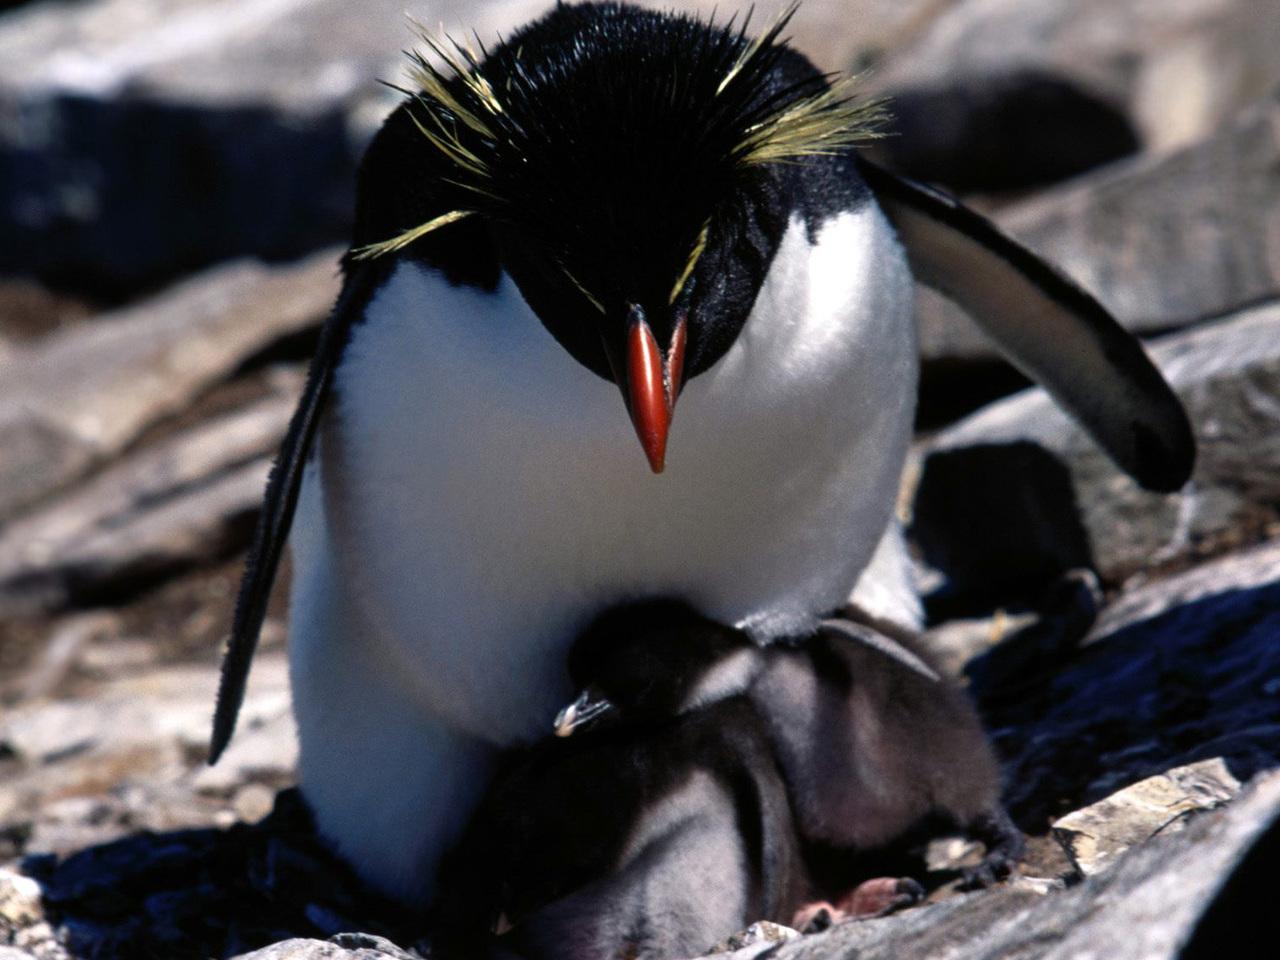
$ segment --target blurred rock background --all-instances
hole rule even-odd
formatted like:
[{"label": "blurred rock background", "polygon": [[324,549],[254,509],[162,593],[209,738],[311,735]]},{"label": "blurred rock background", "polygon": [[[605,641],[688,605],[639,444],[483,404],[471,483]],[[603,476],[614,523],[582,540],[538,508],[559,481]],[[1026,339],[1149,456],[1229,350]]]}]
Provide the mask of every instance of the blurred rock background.
[{"label": "blurred rock background", "polygon": [[[269,816],[276,790],[289,784],[295,751],[283,659],[283,584],[268,623],[239,736],[218,768],[202,766],[221,640],[270,459],[292,408],[318,324],[334,298],[359,152],[395,99],[376,79],[401,77],[405,0],[39,0],[0,4],[0,957],[230,956],[287,937],[398,929],[289,828],[292,800]],[[993,956],[966,942],[980,929],[1020,956],[1073,955],[1071,943],[1114,957],[1191,957],[1228,906],[1204,907],[1251,862],[1249,852],[1280,805],[1272,780],[1172,837],[1168,825],[1222,804],[1280,758],[1280,5],[1270,0],[806,0],[790,33],[824,69],[865,72],[867,89],[891,96],[897,133],[874,147],[883,163],[956,191],[1080,281],[1142,337],[1191,412],[1202,450],[1193,483],[1174,496],[1147,495],[1125,478],[944,299],[922,290],[917,308],[925,366],[917,445],[901,499],[919,560],[936,648],[968,679],[1009,768],[1009,803],[1034,852],[1017,885],[790,944],[779,956]],[[422,22],[489,38],[536,15],[546,4],[529,0],[440,0],[407,4]],[[280,947],[271,956],[396,956],[386,940]],[[1131,909],[1100,909],[1122,890]],[[712,3],[675,4],[707,15]]]}]

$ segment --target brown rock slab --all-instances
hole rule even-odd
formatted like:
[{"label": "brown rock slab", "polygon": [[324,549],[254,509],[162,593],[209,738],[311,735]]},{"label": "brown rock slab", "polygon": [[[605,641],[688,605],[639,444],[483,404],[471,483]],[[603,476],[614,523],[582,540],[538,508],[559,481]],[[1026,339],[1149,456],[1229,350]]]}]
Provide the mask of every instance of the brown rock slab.
[{"label": "brown rock slab", "polygon": [[[1120,4],[1103,0],[964,0],[950,5],[915,38],[892,52],[874,78],[877,86],[889,90],[936,88],[972,80],[996,85],[1008,77],[1050,77],[1118,108],[1130,119],[1147,148],[1169,149],[1195,142],[1231,120],[1241,107],[1270,92],[1280,83],[1280,66],[1273,54],[1280,45],[1280,23],[1258,4],[1228,0],[1129,0]],[[973,122],[972,117],[959,117],[955,123]]]},{"label": "brown rock slab", "polygon": [[301,373],[278,378],[275,394],[177,433],[164,440],[127,455],[87,481],[0,529],[0,609],[32,611],[88,602],[180,568],[216,558],[242,546],[260,503],[269,464],[287,427],[301,384]]},{"label": "brown rock slab", "polygon": [[[166,830],[211,824],[241,788],[267,780],[273,788],[288,780],[296,756],[285,664],[281,651],[264,651],[258,660],[245,708],[244,737],[238,739],[227,761],[212,769],[204,765],[217,672],[216,663],[158,666],[94,686],[92,695],[22,702],[0,714],[0,747],[13,760],[0,782],[0,835],[18,827],[27,835],[22,852],[66,854],[86,846],[111,841],[139,829]],[[206,790],[201,776],[217,772]],[[261,807],[260,798],[244,800]]]}]

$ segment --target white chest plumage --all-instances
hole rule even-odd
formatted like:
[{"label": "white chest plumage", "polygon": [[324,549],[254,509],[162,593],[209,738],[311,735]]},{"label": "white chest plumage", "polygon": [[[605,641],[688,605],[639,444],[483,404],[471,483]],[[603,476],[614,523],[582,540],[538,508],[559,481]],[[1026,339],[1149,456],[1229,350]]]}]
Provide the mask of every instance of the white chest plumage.
[{"label": "white chest plumage", "polygon": [[[564,665],[569,640],[605,604],[640,595],[680,595],[714,618],[746,625],[763,637],[804,630],[848,597],[888,521],[911,428],[918,365],[910,305],[911,283],[900,248],[878,209],[871,203],[823,223],[812,244],[802,222],[791,222],[739,340],[713,368],[688,382],[677,408],[663,475],[650,474],[614,387],[582,368],[557,344],[505,277],[493,294],[451,285],[425,268],[402,263],[370,304],[338,370],[318,457],[304,484],[293,540],[296,569],[292,650],[302,750],[302,781],[320,823],[370,879],[401,893],[465,816],[487,747],[544,734],[569,691]],[[372,814],[359,798],[371,790],[398,794]]]}]

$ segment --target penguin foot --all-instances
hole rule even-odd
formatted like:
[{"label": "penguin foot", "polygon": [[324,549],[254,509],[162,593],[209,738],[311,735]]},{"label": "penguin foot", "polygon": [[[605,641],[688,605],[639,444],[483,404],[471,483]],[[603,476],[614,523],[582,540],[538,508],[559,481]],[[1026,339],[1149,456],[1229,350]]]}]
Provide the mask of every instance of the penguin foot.
[{"label": "penguin foot", "polygon": [[1007,878],[1025,855],[1025,838],[1001,806],[992,811],[977,818],[968,828],[969,835],[985,844],[986,851],[981,862],[962,871],[960,889],[965,890],[983,889]]},{"label": "penguin foot", "polygon": [[848,917],[856,918],[880,917],[920,902],[924,896],[924,888],[912,878],[881,877],[868,880],[858,885],[837,903]]},{"label": "penguin foot", "polygon": [[867,919],[884,916],[920,902],[924,895],[924,888],[912,878],[881,877],[865,881],[834,902],[825,900],[813,902],[802,907],[796,912],[791,925],[805,934],[822,931],[837,923],[848,920]]}]

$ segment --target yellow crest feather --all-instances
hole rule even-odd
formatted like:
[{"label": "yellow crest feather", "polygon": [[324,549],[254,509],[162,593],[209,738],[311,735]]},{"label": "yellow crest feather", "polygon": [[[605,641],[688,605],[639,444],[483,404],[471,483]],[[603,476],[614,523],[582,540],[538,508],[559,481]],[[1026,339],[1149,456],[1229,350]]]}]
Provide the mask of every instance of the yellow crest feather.
[{"label": "yellow crest feather", "polygon": [[425,235],[473,214],[476,211],[464,210],[455,210],[444,214],[400,234],[388,240],[360,247],[353,251],[354,258],[358,260],[371,259],[403,248]]},{"label": "yellow crest feather", "polygon": [[844,77],[825,91],[793,102],[784,109],[748,130],[739,150],[739,161],[745,165],[792,161],[808,156],[831,155],[883,135],[883,128],[888,119],[887,102],[882,99],[855,101],[852,96],[858,77]]}]

